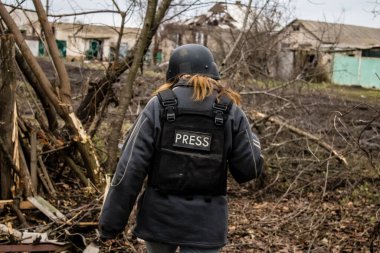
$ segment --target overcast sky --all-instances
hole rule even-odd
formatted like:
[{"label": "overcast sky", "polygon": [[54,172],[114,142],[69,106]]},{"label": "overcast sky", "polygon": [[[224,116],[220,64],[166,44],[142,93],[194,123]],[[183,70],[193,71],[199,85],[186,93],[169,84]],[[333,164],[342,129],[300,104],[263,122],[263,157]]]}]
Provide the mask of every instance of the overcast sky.
[{"label": "overcast sky", "polygon": [[[375,4],[376,0],[290,0],[292,4],[288,5],[288,10],[292,13],[291,18],[295,18],[311,20],[323,21],[340,23],[374,27],[380,28],[380,17],[373,14],[374,9],[380,11],[380,3],[377,5]],[[113,9],[112,2],[109,0],[49,0],[51,7],[51,11],[55,13],[63,13],[72,12],[72,10],[81,11],[99,9]],[[111,25],[120,25],[120,17],[116,14],[96,14],[92,15],[87,15],[83,17],[79,17],[75,20],[87,23],[99,23]],[[123,10],[127,7],[126,3],[132,1],[124,0],[117,0]],[[141,23],[141,19],[134,18],[137,22],[130,21],[128,25],[133,26],[137,26]],[[26,7],[33,8],[31,0],[26,0]],[[191,13],[198,13],[208,9],[204,7],[203,10],[196,10]],[[5,0],[6,3],[15,3],[17,0]],[[207,0],[200,0],[199,2],[204,3],[211,2]],[[265,0],[252,0],[256,3]],[[241,2],[245,3],[249,0],[242,0]],[[67,17],[64,21],[70,21]],[[45,4],[46,0],[41,0]],[[234,0],[228,0],[230,3]]]},{"label": "overcast sky", "polygon": [[308,19],[312,20],[333,22],[380,28],[380,17],[373,14],[373,10],[378,10],[380,15],[380,0],[378,6],[375,3],[376,0],[293,0],[293,4],[295,8],[295,17],[302,19]]}]

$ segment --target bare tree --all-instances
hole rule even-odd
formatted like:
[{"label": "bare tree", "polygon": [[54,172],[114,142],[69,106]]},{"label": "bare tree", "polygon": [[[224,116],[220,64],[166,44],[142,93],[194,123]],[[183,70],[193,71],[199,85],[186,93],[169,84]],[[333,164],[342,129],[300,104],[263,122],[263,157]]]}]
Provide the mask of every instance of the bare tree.
[{"label": "bare tree", "polygon": [[96,174],[99,173],[99,165],[91,140],[86,133],[81,123],[76,116],[73,110],[70,91],[70,83],[65,69],[58,55],[59,55],[57,47],[55,43],[55,38],[40,1],[36,0],[34,3],[46,38],[48,42],[49,50],[56,68],[60,81],[58,93],[54,92],[51,84],[46,75],[32,54],[16,24],[7,11],[2,3],[0,1],[0,15],[10,31],[14,36],[16,44],[17,44],[25,60],[34,74],[46,96],[52,104],[59,115],[65,122],[72,136],[73,141],[76,143],[79,151],[85,164],[87,171],[87,175],[91,180],[96,181]]},{"label": "bare tree", "polygon": [[[225,66],[227,61],[229,60],[231,56],[235,51],[240,43],[243,37],[243,34],[247,31],[245,31],[246,29],[248,18],[249,17],[251,12],[252,0],[249,0],[248,6],[247,6],[245,15],[242,28],[237,39],[236,39],[234,44],[224,59],[222,63],[222,67],[224,67]],[[268,2],[267,0],[266,5]]]},{"label": "bare tree", "polygon": [[[93,119],[100,107],[100,105],[106,96],[108,90],[112,88],[112,84],[116,82],[121,75],[127,70],[129,69],[133,62],[134,58],[134,52],[138,49],[134,47],[129,55],[124,61],[120,62],[117,66],[107,69],[105,76],[90,86],[86,95],[77,109],[77,113],[82,122],[85,123],[93,120]],[[162,0],[157,10],[150,31],[149,31],[146,43],[144,46],[144,54],[147,52],[154,36],[160,24],[163,20],[167,11],[172,0]]]},{"label": "bare tree", "polygon": [[109,157],[107,163],[108,171],[113,171],[116,166],[117,160],[118,145],[119,141],[120,133],[125,116],[132,97],[132,89],[135,78],[143,57],[145,53],[145,48],[148,40],[149,32],[154,21],[156,10],[157,0],[149,0],[145,16],[144,25],[139,37],[134,54],[134,58],[127,77],[126,84],[122,89],[121,93],[123,94],[119,107],[114,119],[111,124],[111,129],[110,133],[108,137],[109,151],[108,150]]},{"label": "bare tree", "polygon": [[[54,34],[45,11],[39,0],[33,0],[36,11],[46,45],[59,81],[55,89],[25,43],[23,36],[2,3],[0,3],[0,14],[5,24],[14,36],[19,49],[16,53],[17,62],[27,81],[31,84],[42,104],[49,123],[50,137],[57,139],[54,135],[60,136],[60,131],[56,131],[57,125],[57,118],[56,113],[63,119],[70,133],[70,138],[76,146],[84,162],[84,166],[87,170],[87,177],[96,183],[99,170],[99,164],[90,137],[86,133],[83,126],[76,116],[73,110],[71,95],[71,86],[65,66],[60,58]],[[122,89],[126,96],[120,100],[119,116],[113,124],[113,130],[108,139],[111,146],[109,153],[109,164],[115,164],[117,160],[117,145],[124,116],[132,97],[132,87],[138,68],[142,63],[142,57],[147,51],[152,40],[170,5],[171,0],[163,0],[157,8],[157,1],[152,1],[148,3],[144,27],[140,34],[138,41],[126,59],[119,59],[120,44],[124,33],[124,26],[127,15],[135,1],[126,10],[122,10],[115,0],[113,4],[116,9],[113,13],[118,13],[122,18],[121,27],[114,30],[118,33],[115,54],[115,61],[110,64],[104,77],[90,87],[85,98],[79,107],[77,113],[84,122],[93,121],[90,127],[90,134],[93,135],[101,121],[103,112],[108,104],[108,99],[112,93],[112,85],[128,68],[127,85]],[[72,14],[68,13],[59,15],[59,17],[84,14],[88,12],[77,12]],[[41,127],[45,130],[49,131],[41,120]],[[99,114],[95,114],[99,109],[100,104],[102,109]],[[73,165],[75,171],[79,172]]]},{"label": "bare tree", "polygon": [[282,3],[277,0],[272,0],[266,1],[260,6],[258,5],[251,7],[247,5],[246,14],[243,27],[240,31],[235,42],[224,59],[223,58],[221,73],[233,79],[233,77],[242,73],[245,75],[256,78],[261,77],[270,78],[270,67],[277,52],[278,39],[277,39],[276,35],[281,26],[280,25],[281,19],[287,14],[285,10],[286,3]]}]

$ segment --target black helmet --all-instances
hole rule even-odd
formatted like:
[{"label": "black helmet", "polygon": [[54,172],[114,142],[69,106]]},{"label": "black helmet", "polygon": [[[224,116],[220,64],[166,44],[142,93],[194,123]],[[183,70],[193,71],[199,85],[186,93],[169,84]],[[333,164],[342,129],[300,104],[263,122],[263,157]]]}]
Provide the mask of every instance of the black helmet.
[{"label": "black helmet", "polygon": [[200,74],[211,77],[216,80],[220,79],[219,73],[211,51],[207,47],[197,44],[186,44],[175,49],[170,57],[168,69],[166,75],[166,81],[171,82],[177,75],[184,74]]}]

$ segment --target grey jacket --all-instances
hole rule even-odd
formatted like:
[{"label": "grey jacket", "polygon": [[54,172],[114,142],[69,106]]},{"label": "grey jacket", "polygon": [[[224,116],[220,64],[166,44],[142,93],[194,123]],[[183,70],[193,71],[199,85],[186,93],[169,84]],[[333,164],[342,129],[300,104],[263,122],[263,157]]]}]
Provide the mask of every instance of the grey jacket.
[{"label": "grey jacket", "polygon": [[[205,196],[195,196],[190,200],[181,196],[169,195],[163,195],[148,186],[145,190],[138,204],[138,212],[134,234],[141,239],[177,245],[182,245],[209,248],[218,248],[224,246],[227,241],[227,196],[213,196],[210,201],[205,201]],[[102,239],[112,239],[124,229],[139,192],[154,160],[155,144],[156,137],[160,135],[161,125],[159,112],[162,108],[157,97],[153,97],[140,115],[124,145],[123,152],[119,162],[101,213],[99,224]],[[259,176],[263,170],[263,161],[260,155],[260,144],[257,138],[251,131],[247,118],[241,109],[234,104],[231,109],[226,123],[227,133],[225,140],[225,149],[227,153],[229,170],[234,178],[238,183],[243,183]],[[215,96],[207,97],[203,102],[196,102],[191,99],[193,88],[181,82],[173,89],[178,99],[178,107],[191,108],[195,109],[210,108],[215,100]]]}]

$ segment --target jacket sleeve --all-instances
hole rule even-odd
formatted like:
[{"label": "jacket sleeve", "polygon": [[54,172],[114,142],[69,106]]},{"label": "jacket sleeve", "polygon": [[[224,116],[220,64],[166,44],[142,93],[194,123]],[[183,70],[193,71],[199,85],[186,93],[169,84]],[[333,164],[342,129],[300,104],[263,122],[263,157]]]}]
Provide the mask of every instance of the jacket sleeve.
[{"label": "jacket sleeve", "polygon": [[125,143],[123,149],[122,155],[119,161],[101,212],[99,221],[100,235],[101,239],[112,239],[123,230],[128,221],[131,212],[137,197],[142,187],[145,178],[147,174],[153,158],[154,152],[154,141],[155,137],[154,124],[152,118],[149,114],[154,111],[152,103],[149,103],[139,117]]},{"label": "jacket sleeve", "polygon": [[231,173],[235,180],[239,183],[243,183],[258,177],[263,173],[263,167],[264,161],[261,155],[261,148],[260,143],[256,135],[252,132],[247,118],[243,111],[239,107],[235,107],[236,110],[234,114],[232,144],[231,155],[229,161],[229,168]]}]

